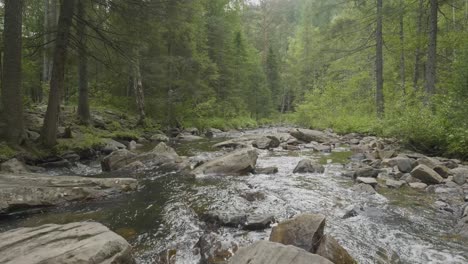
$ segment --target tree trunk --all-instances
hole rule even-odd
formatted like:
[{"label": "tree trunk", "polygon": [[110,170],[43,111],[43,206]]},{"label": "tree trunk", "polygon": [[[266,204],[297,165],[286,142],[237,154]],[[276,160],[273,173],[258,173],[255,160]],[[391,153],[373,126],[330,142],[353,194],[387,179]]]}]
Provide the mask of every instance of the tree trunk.
[{"label": "tree trunk", "polygon": [[400,12],[400,33],[399,31],[400,37],[400,44],[401,48],[400,55],[400,71],[401,87],[403,94],[406,94],[406,76],[405,47],[404,23],[404,1],[400,0],[401,11]]},{"label": "tree trunk", "polygon": [[383,45],[382,22],[383,17],[382,8],[383,4],[382,1],[384,0],[377,0],[377,17],[376,40],[376,96],[377,116],[382,119],[384,111],[384,104],[383,83],[384,83],[383,76]]},{"label": "tree trunk", "polygon": [[419,0],[418,20],[417,21],[417,46],[415,54],[415,64],[413,80],[413,86],[415,90],[419,90],[419,85],[420,71],[421,71],[420,67],[421,61],[420,63],[421,57],[421,43],[420,39],[422,32],[422,25],[423,13],[424,11],[423,6],[424,0]]},{"label": "tree trunk", "polygon": [[4,5],[5,14],[4,19],[4,60],[2,90],[2,103],[3,109],[2,111],[6,126],[3,135],[7,142],[14,145],[21,144],[23,132],[23,107],[21,87],[22,77],[21,63],[22,61],[22,16],[23,0],[5,0]]},{"label": "tree trunk", "polygon": [[54,146],[57,142],[57,130],[60,111],[60,103],[64,86],[64,80],[65,66],[71,25],[74,8],[75,0],[64,0],[61,7],[57,31],[56,44],[54,52],[52,72],[50,84],[50,89],[48,105],[41,136],[42,142],[45,146],[50,147]]},{"label": "tree trunk", "polygon": [[141,75],[139,55],[137,55],[137,57],[134,63],[133,68],[133,84],[134,92],[136,100],[137,109],[139,116],[139,120],[137,124],[141,126],[143,126],[145,123],[146,114],[145,113],[144,92],[142,83],[142,79]]},{"label": "tree trunk", "polygon": [[77,113],[79,119],[82,124],[89,125],[91,120],[89,105],[88,86],[88,60],[87,56],[86,35],[86,26],[84,22],[86,18],[86,9],[85,0],[79,0],[77,7],[78,23],[77,30],[79,45],[79,64],[78,69],[79,81],[78,79],[79,91],[78,109]]},{"label": "tree trunk", "polygon": [[49,79],[49,48],[48,50],[50,43],[50,32],[49,17],[50,9],[49,0],[44,0],[44,37],[43,58],[42,80],[42,81],[46,83]]},{"label": "tree trunk", "polygon": [[436,56],[437,50],[437,39],[438,5],[438,0],[430,0],[429,30],[428,49],[426,72],[426,93],[428,98],[435,93],[436,75],[436,66],[437,60]]}]

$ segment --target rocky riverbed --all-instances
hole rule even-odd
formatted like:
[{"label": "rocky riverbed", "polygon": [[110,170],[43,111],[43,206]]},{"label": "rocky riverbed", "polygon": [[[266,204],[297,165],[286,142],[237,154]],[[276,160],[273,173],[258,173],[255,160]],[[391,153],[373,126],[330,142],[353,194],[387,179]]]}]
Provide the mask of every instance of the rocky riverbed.
[{"label": "rocky riverbed", "polygon": [[[206,138],[195,130],[188,130],[171,139],[161,134],[150,135],[139,143],[109,141],[100,162],[89,162],[85,165],[71,153],[62,166],[47,167],[40,175],[30,173],[32,169],[12,161],[2,164],[2,170],[9,172],[0,175],[0,231],[12,234],[19,232],[27,234],[35,231],[14,228],[32,227],[42,229],[64,227],[44,226],[52,224],[71,225],[78,230],[93,230],[106,227],[79,228],[83,221],[99,222],[120,236],[113,237],[128,262],[128,248],[118,237],[124,237],[132,247],[133,256],[137,263],[224,263],[235,254],[232,263],[240,263],[251,254],[266,256],[255,263],[280,263],[279,258],[265,252],[289,252],[281,255],[302,258],[306,261],[324,258],[323,263],[351,263],[353,259],[360,263],[468,263],[468,182],[468,167],[458,160],[429,157],[402,149],[396,139],[383,139],[355,134],[340,136],[331,132],[289,128],[269,128],[247,131],[222,132],[215,130],[208,131]],[[309,247],[286,238],[295,231],[289,229],[279,238],[274,229],[302,215],[320,215],[325,219],[322,231],[313,231],[318,240]],[[311,220],[298,229],[298,237],[310,237],[306,231],[318,223]],[[340,254],[347,257],[334,258],[330,252],[348,252]],[[271,240],[278,243],[256,243],[262,240]],[[0,244],[0,252],[10,247]],[[87,251],[88,257],[99,253]]]}]

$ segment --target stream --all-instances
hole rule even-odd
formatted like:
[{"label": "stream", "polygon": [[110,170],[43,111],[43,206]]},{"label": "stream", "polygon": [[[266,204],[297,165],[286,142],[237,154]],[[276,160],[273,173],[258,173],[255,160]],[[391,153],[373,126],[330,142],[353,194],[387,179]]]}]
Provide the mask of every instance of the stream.
[{"label": "stream", "polygon": [[[380,188],[378,194],[367,194],[351,190],[352,180],[341,175],[351,153],[348,146],[339,146],[330,153],[314,152],[308,149],[289,151],[279,149],[271,150],[259,150],[258,167],[277,166],[280,172],[272,175],[253,175],[241,177],[209,177],[201,179],[187,179],[172,173],[162,173],[156,170],[146,170],[136,173],[141,175],[140,188],[136,192],[100,201],[78,203],[58,208],[44,210],[40,213],[32,215],[13,215],[5,219],[0,219],[0,231],[23,226],[35,226],[48,223],[62,224],[79,221],[98,221],[125,238],[132,244],[137,263],[152,263],[160,252],[167,249],[177,249],[177,264],[198,264],[200,256],[194,246],[205,231],[205,226],[198,216],[204,212],[219,211],[234,215],[239,213],[269,215],[274,215],[279,222],[301,213],[321,213],[327,217],[325,233],[332,235],[360,263],[468,263],[468,244],[452,233],[456,217],[430,206],[436,199],[434,194],[407,188],[396,190]],[[223,151],[210,147],[226,138],[216,138],[175,144],[174,148],[180,155],[214,157],[222,155]],[[258,240],[268,239],[271,229],[260,231],[247,231],[234,228],[221,227],[217,232],[224,238],[244,246]],[[292,174],[293,168],[305,157],[315,159],[326,165],[325,174]],[[100,173],[99,162],[86,165],[80,165],[72,170],[77,175],[92,175]],[[363,209],[357,216],[343,219],[347,207],[352,205]],[[284,132],[279,129],[260,129],[244,132],[248,134]],[[249,202],[244,197],[249,193],[262,193],[261,198]],[[104,176],[122,177],[126,175],[113,174]],[[57,174],[61,171],[50,171],[50,174]]]}]

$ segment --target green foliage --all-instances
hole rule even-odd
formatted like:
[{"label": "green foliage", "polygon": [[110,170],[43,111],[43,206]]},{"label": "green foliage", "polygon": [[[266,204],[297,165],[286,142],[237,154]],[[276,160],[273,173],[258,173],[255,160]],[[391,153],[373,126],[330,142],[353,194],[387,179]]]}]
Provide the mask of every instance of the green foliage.
[{"label": "green foliage", "polygon": [[54,147],[53,151],[60,154],[61,153],[72,150],[75,151],[80,151],[90,149],[96,149],[101,147],[105,144],[103,140],[100,136],[90,133],[86,133],[78,137],[70,139],[58,139],[58,144]]}]

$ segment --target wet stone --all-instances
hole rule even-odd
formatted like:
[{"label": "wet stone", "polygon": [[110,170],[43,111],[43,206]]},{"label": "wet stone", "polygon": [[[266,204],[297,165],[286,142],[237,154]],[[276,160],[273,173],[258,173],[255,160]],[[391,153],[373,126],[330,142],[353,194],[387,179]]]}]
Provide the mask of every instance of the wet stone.
[{"label": "wet stone", "polygon": [[357,183],[360,183],[367,184],[373,187],[374,188],[376,188],[378,184],[377,180],[375,178],[367,177],[358,177],[356,180]]},{"label": "wet stone", "polygon": [[351,189],[357,192],[368,194],[375,194],[376,192],[374,188],[370,185],[362,183],[355,185]]},{"label": "wet stone", "polygon": [[235,242],[220,236],[218,234],[211,232],[203,235],[198,241],[197,245],[200,249],[200,254],[201,258],[200,260],[200,264],[218,264],[227,263],[227,260],[229,260],[239,248],[238,244]]},{"label": "wet stone", "polygon": [[255,174],[268,174],[266,175],[274,174],[278,173],[278,168],[276,167],[267,167],[263,168],[256,168],[255,170]]},{"label": "wet stone", "polygon": [[243,228],[246,230],[252,230],[250,231],[258,230],[262,230],[270,227],[270,225],[276,221],[274,216],[272,215],[253,215],[247,217],[247,220]]}]

